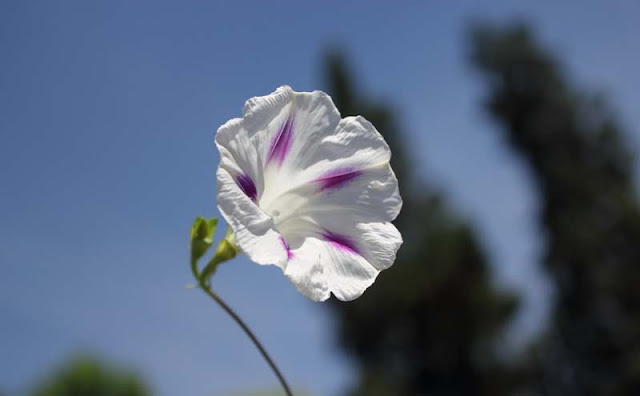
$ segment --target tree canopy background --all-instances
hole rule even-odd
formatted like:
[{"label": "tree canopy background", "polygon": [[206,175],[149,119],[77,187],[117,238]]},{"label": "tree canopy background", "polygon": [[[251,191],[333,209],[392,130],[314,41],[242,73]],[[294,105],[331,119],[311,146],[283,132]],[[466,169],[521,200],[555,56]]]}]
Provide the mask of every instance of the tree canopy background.
[{"label": "tree canopy background", "polygon": [[335,52],[328,56],[326,70],[328,90],[343,115],[361,114],[373,122],[389,142],[394,155],[391,161],[401,183],[405,205],[397,223],[405,239],[394,268],[381,274],[375,286],[352,303],[334,302],[331,306],[340,321],[337,331],[344,350],[355,359],[361,371],[352,395],[425,395],[490,395],[522,393],[568,395],[639,394],[640,388],[640,213],[632,173],[632,156],[624,135],[604,99],[575,89],[555,55],[539,44],[527,24],[518,23],[504,26],[475,25],[470,34],[471,61],[486,83],[487,92],[484,106],[509,145],[531,169],[542,203],[539,222],[545,234],[544,266],[555,286],[553,315],[545,330],[518,358],[500,359],[501,338],[518,305],[518,297],[497,291],[492,284],[485,256],[472,227],[448,209],[443,196],[413,182],[411,161],[403,147],[402,130],[388,104],[371,103],[348,70],[346,59]]},{"label": "tree canopy background", "polygon": [[95,357],[87,355],[80,355],[71,358],[53,371],[44,379],[39,381],[29,392],[29,396],[147,396],[151,395],[150,389],[137,374],[129,370],[120,368],[113,365],[104,363]]},{"label": "tree canopy background", "polygon": [[344,303],[332,299],[332,307],[339,319],[339,331],[342,347],[356,358],[360,369],[360,380],[353,394],[372,395],[439,393],[444,394],[495,394],[508,385],[515,373],[497,361],[493,344],[517,306],[517,297],[496,291],[492,286],[485,256],[472,227],[450,211],[441,195],[420,185],[411,185],[417,176],[411,173],[411,160],[405,153],[401,130],[389,105],[370,102],[356,86],[343,58],[337,52],[328,56],[326,67],[328,90],[342,115],[363,115],[381,131],[392,149],[392,166],[398,177],[404,202],[402,211],[395,223],[405,239],[392,270],[382,272],[374,286],[356,301]]}]

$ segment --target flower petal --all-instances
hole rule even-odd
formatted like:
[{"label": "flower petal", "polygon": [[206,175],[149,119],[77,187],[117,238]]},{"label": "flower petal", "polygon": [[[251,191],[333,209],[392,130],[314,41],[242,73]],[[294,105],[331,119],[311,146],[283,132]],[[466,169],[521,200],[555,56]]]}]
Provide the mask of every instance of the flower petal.
[{"label": "flower petal", "polygon": [[398,182],[388,162],[380,165],[370,167],[364,170],[353,168],[348,178],[342,175],[340,180],[328,183],[325,176],[314,180],[320,185],[320,190],[308,205],[315,207],[315,211],[334,211],[338,209],[347,210],[354,215],[367,218],[371,221],[391,221],[396,218],[402,206],[402,200],[399,194]]},{"label": "flower petal", "polygon": [[[391,221],[396,218],[402,207],[402,200],[399,193],[397,179],[390,166],[390,150],[383,138],[370,122],[361,117],[347,117],[341,121],[336,132],[322,140],[316,149],[314,163],[304,170],[300,170],[298,175],[289,178],[288,188],[294,195],[303,190],[309,190],[305,186],[309,184],[316,186],[315,194],[304,193],[309,198],[305,208],[295,208],[300,211],[309,210],[315,211],[322,210],[331,211],[342,208],[347,209],[371,220]],[[270,206],[279,203],[265,202]]]},{"label": "flower petal", "polygon": [[281,166],[285,161],[290,166],[298,168],[309,158],[316,149],[318,142],[324,138],[333,134],[340,121],[340,114],[329,96],[322,91],[306,92],[294,92],[289,86],[284,86],[267,96],[250,98],[245,104],[243,111],[244,126],[249,136],[259,148],[261,161],[265,165],[273,159]]},{"label": "flower petal", "polygon": [[357,253],[378,270],[384,270],[393,265],[398,250],[403,242],[401,235],[397,229],[391,222],[377,221],[352,213],[347,209],[338,209],[330,211],[317,211],[312,214],[299,217],[294,220],[277,227],[287,242],[294,255],[296,250],[303,244],[306,238],[318,238],[341,250]]},{"label": "flower petal", "polygon": [[230,174],[234,176],[245,192],[249,196],[256,202],[264,189],[264,181],[262,164],[259,159],[257,147],[245,128],[243,119],[232,119],[219,128],[215,138],[215,142],[220,154],[220,168],[224,169]]},{"label": "flower petal", "polygon": [[[256,133],[262,133],[272,125],[274,119],[283,113],[287,106],[293,101],[294,91],[288,86],[281,86],[272,93],[268,95],[255,97],[251,98],[245,102],[243,109],[243,118],[245,122],[245,127],[253,137]],[[278,130],[270,130],[271,138]]]},{"label": "flower petal", "polygon": [[334,132],[324,137],[314,150],[313,155],[306,158],[304,162],[314,170],[318,168],[325,169],[335,169],[347,167],[358,169],[365,169],[389,162],[391,155],[390,150],[382,136],[369,121],[359,115],[354,117],[346,117],[340,121]]},{"label": "flower petal", "polygon": [[314,301],[324,301],[329,298],[330,294],[329,287],[324,272],[324,264],[321,259],[321,253],[318,249],[314,248],[313,243],[309,242],[295,251],[291,253],[291,257],[284,270],[285,274],[296,288],[303,294]]},{"label": "flower petal", "polygon": [[362,256],[355,252],[338,246],[330,241],[317,238],[306,238],[303,244],[293,251],[293,259],[289,261],[285,269],[285,274],[300,292],[315,301],[325,301],[329,296],[329,292],[333,293],[339,300],[350,301],[360,296],[374,281],[380,271],[367,262]]},{"label": "flower petal", "polygon": [[335,212],[332,216],[323,215],[319,223],[326,231],[324,232],[342,236],[347,239],[349,243],[346,247],[359,254],[368,262],[378,270],[383,270],[388,268],[393,265],[397,252],[403,241],[399,232],[395,226],[389,222],[345,221],[344,217]]},{"label": "flower petal", "polygon": [[[396,218],[402,206],[402,200],[399,193],[397,180],[389,164],[390,154],[388,147],[380,135],[371,124],[361,117],[348,117],[340,123],[339,130],[331,136],[324,138],[317,148],[318,152],[323,151],[325,158],[296,173],[286,173],[278,188],[269,188],[260,201],[260,206],[269,214],[277,213],[283,216],[277,222],[282,233],[286,235],[289,224],[282,224],[283,218],[288,222],[297,217],[311,215],[317,212],[329,212],[342,211],[344,216],[351,218],[356,215],[369,221],[389,222]],[[342,153],[340,157],[335,157],[336,153]]]},{"label": "flower petal", "polygon": [[[216,133],[215,142],[221,157],[220,167],[224,168],[233,175],[244,174],[252,180],[256,187],[256,202],[260,199],[265,187],[264,168],[269,152],[269,142],[278,141],[278,133],[282,131],[282,126],[286,125],[293,99],[294,93],[289,87],[284,86],[267,96],[250,98],[243,107],[243,118],[232,119],[220,127]],[[284,151],[280,147],[277,151]]]},{"label": "flower petal", "polygon": [[[221,166],[228,170],[244,173],[256,182],[258,201],[264,194],[273,196],[278,195],[292,184],[291,177],[308,164],[307,158],[311,158],[322,140],[334,133],[340,121],[340,115],[328,94],[320,91],[297,93],[287,86],[282,86],[270,95],[248,99],[243,109],[243,118],[230,120],[217,131],[215,142],[221,154]],[[263,191],[267,185],[270,191]],[[264,178],[270,179],[267,183]]]},{"label": "flower petal", "polygon": [[275,230],[272,218],[266,215],[242,190],[232,175],[226,170],[221,167],[217,170],[218,207],[223,216],[236,235],[236,243],[244,253],[248,255],[251,260],[261,265],[274,264],[283,267],[287,260],[287,251],[281,242],[281,235]]}]

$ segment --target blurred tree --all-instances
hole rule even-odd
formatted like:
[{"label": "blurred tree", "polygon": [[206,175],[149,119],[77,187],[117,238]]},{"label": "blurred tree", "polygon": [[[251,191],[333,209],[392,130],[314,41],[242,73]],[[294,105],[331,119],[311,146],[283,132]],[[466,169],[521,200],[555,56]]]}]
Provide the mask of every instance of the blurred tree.
[{"label": "blurred tree", "polygon": [[632,181],[632,157],[621,131],[603,100],[591,98],[572,88],[552,55],[538,44],[526,25],[518,24],[500,28],[477,26],[472,35],[472,61],[486,77],[489,89],[486,107],[500,125],[505,137],[529,164],[541,195],[541,223],[547,235],[545,265],[556,287],[555,307],[549,332],[539,346],[539,376],[536,386],[539,393],[559,395],[639,395],[640,388],[640,213]]},{"label": "blurred tree", "polygon": [[59,369],[49,378],[35,387],[30,394],[34,396],[149,396],[150,392],[147,387],[137,376],[132,373],[122,371],[106,366],[92,357],[83,356],[72,359]]},{"label": "blurred tree", "polygon": [[495,291],[491,284],[485,256],[470,226],[452,215],[437,194],[429,193],[422,187],[408,188],[417,178],[401,143],[400,130],[389,107],[369,102],[356,90],[340,55],[332,52],[327,59],[327,80],[328,90],[343,115],[363,115],[377,127],[392,148],[392,165],[399,179],[404,206],[396,223],[405,240],[394,266],[380,274],[376,284],[355,301],[346,303],[332,299],[331,307],[338,319],[341,344],[359,365],[360,377],[352,395],[493,395],[508,394],[518,377],[517,372],[500,365],[494,352],[493,343],[517,307],[516,297]]}]

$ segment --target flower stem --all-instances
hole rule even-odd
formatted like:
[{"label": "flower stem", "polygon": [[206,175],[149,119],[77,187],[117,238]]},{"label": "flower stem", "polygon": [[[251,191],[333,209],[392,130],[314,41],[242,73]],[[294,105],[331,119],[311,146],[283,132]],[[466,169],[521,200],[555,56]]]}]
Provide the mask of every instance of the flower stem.
[{"label": "flower stem", "polygon": [[274,362],[255,335],[248,326],[231,307],[214,292],[208,284],[201,280],[197,270],[197,267],[192,265],[192,269],[201,289],[219,305],[230,316],[234,319],[236,323],[240,326],[256,347],[267,362],[274,373],[277,377],[287,396],[293,396],[293,395],[286,381]]}]

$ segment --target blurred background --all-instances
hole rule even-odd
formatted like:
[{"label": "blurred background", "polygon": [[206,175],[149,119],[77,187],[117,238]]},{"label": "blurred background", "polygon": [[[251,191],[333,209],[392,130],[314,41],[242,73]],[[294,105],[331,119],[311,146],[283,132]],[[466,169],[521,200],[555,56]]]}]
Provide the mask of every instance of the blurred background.
[{"label": "blurred background", "polygon": [[277,379],[235,324],[200,292],[184,287],[192,281],[188,265],[188,231],[195,215],[216,216],[214,131],[228,119],[239,116],[244,101],[287,83],[300,92],[321,89],[330,93],[343,116],[361,114],[373,122],[389,142],[405,205],[396,223],[405,239],[397,260],[358,301],[312,303],[295,290],[278,268],[258,267],[242,257],[220,267],[212,285],[252,326],[298,393],[310,395],[640,395],[640,210],[638,198],[640,131],[640,3],[633,1],[479,2],[301,2],[1,1],[0,9],[0,395],[277,395]]}]

